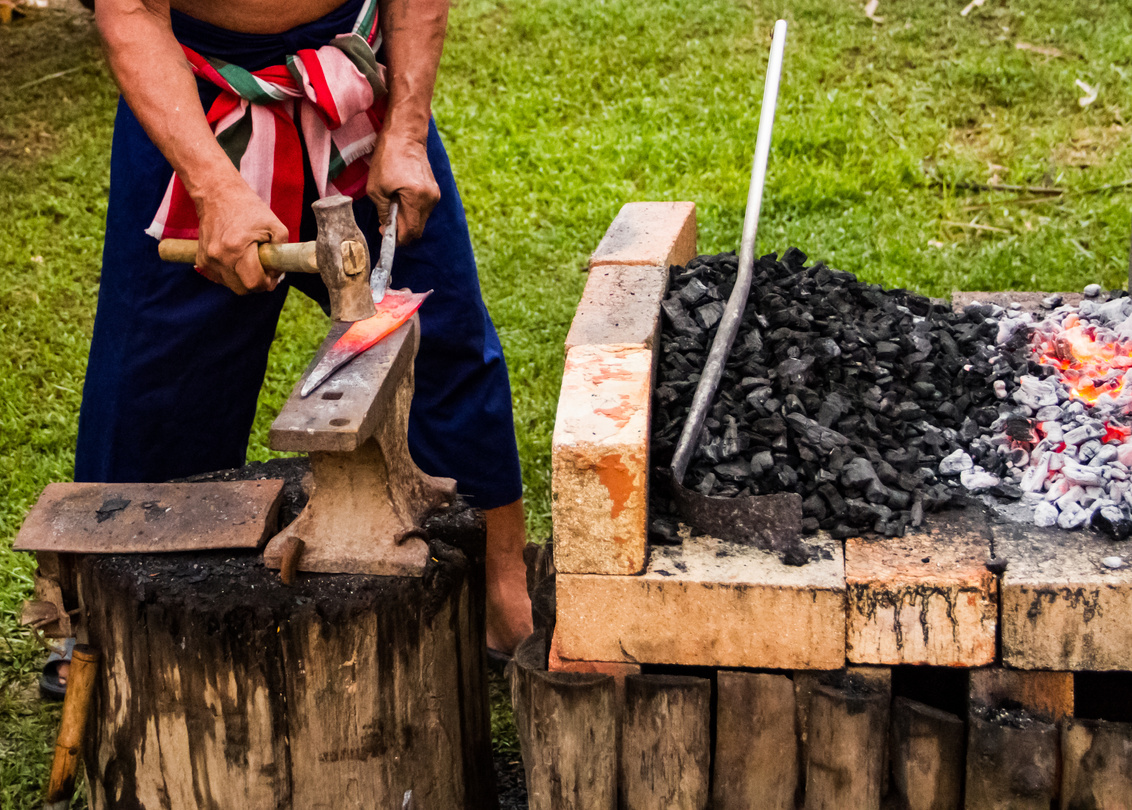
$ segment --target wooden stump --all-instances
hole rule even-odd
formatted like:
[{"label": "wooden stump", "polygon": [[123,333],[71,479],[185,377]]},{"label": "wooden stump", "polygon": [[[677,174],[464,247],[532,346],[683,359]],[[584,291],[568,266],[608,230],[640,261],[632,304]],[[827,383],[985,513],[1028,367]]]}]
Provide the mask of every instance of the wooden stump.
[{"label": "wooden stump", "polygon": [[716,740],[712,796],[714,810],[746,810],[756,807],[766,810],[794,810],[798,784],[797,737],[795,725],[795,697],[793,681],[785,675],[721,671],[717,677]]},{"label": "wooden stump", "polygon": [[906,698],[897,698],[893,701],[890,750],[892,765],[892,791],[899,806],[911,810],[958,810],[961,804],[963,769],[964,723],[958,716]]},{"label": "wooden stump", "polygon": [[805,810],[878,810],[882,796],[889,710],[889,693],[875,690],[850,682],[845,689],[820,683],[814,688],[809,705],[805,797]]},{"label": "wooden stump", "polygon": [[511,671],[511,689],[517,729],[522,749],[530,810],[613,810],[616,806],[617,720],[614,677],[593,673],[547,672],[546,637],[537,632],[519,646]]},{"label": "wooden stump", "polygon": [[80,565],[79,591],[90,642],[102,651],[105,663],[87,744],[87,778],[92,808],[233,808],[293,809],[398,808],[407,789],[422,809],[495,807],[483,639],[482,517],[472,510],[454,508],[426,522],[431,558],[423,578],[356,575],[303,575],[289,588],[253,554],[231,553],[88,557]]},{"label": "wooden stump", "polygon": [[965,806],[966,810],[994,810],[1001,807],[1016,810],[1048,810],[1057,790],[1058,760],[1058,735],[1056,726],[1038,720],[1020,710],[974,711],[969,719]]},{"label": "wooden stump", "polygon": [[679,808],[683,810],[707,810],[709,795],[710,733],[710,707],[711,685],[707,679],[683,676],[643,675],[627,675],[619,764],[619,807],[623,810],[656,810],[660,808]]},{"label": "wooden stump", "polygon": [[1061,743],[1063,770],[1060,807],[1064,810],[1115,810],[1128,807],[1132,799],[1132,724],[1094,720],[1068,720],[1061,727]]}]

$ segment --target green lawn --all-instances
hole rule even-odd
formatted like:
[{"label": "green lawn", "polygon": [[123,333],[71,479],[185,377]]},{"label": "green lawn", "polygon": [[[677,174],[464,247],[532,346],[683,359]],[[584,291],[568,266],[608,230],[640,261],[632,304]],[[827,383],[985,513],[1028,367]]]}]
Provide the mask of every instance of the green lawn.
[{"label": "green lawn", "polygon": [[[873,281],[942,295],[955,288],[1075,289],[1090,281],[1124,284],[1132,197],[1124,188],[1087,193],[1132,178],[1125,111],[1132,115],[1132,7],[1099,0],[992,0],[962,19],[963,0],[941,3],[883,0],[876,25],[853,0],[743,0],[528,0],[458,0],[434,107],[462,187],[487,297],[510,363],[533,537],[549,535],[549,445],[566,329],[585,280],[585,259],[623,202],[683,198],[698,203],[701,251],[713,252],[737,247],[772,21],[784,14],[791,24],[760,239],[764,252],[796,244],[812,255]],[[32,685],[42,650],[15,623],[20,603],[30,590],[31,560],[7,550],[24,514],[47,482],[68,479],[87,346],[97,291],[100,243],[107,189],[108,144],[116,92],[102,65],[89,19],[81,12],[43,11],[0,30],[0,482],[6,497],[0,505],[0,807],[36,807],[56,715],[37,704]],[[327,325],[319,312],[296,296],[284,314],[250,454],[264,459],[266,426]],[[1041,203],[1019,202],[1020,194],[972,190],[978,184],[1054,185],[1068,193]],[[1098,89],[1096,101],[1082,109],[1077,79]],[[29,86],[25,84],[65,69],[72,72]],[[1045,54],[1016,44],[1057,49]]]}]

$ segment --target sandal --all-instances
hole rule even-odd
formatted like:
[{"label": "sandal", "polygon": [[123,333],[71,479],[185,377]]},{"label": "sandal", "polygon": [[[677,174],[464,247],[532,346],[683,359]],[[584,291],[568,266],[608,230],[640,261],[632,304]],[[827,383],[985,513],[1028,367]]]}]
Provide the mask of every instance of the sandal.
[{"label": "sandal", "polygon": [[39,682],[40,693],[45,700],[60,701],[64,699],[66,692],[66,684],[67,678],[59,673],[63,664],[70,663],[75,640],[74,638],[66,638],[63,643],[62,651],[52,652],[44,664]]}]

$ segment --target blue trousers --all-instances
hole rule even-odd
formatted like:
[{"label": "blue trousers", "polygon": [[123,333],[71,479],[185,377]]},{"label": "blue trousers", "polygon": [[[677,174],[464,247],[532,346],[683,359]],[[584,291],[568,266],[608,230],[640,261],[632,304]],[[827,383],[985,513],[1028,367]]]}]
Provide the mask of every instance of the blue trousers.
[{"label": "blue trousers", "polygon": [[[118,108],[111,158],[111,185],[98,305],[80,416],[75,471],[76,481],[155,482],[242,465],[277,321],[290,287],[296,287],[326,307],[327,291],[317,276],[292,274],[273,292],[240,296],[201,277],[190,265],[165,263],[157,256],[157,242],[143,232],[153,218],[173,171],[123,101]],[[391,286],[435,291],[421,309],[421,345],[415,368],[416,390],[410,414],[409,443],[414,460],[428,474],[455,478],[459,492],[485,510],[520,499],[522,488],[507,371],[497,335],[483,302],[464,212],[444,147],[433,124],[428,137],[428,156],[442,195],[419,241],[397,248]],[[174,30],[179,40],[201,52],[254,69],[282,61],[287,52],[322,45],[353,22],[358,0],[352,0],[325,18],[277,36],[236,34],[174,12]],[[365,197],[354,204],[355,216],[376,258],[381,240],[375,206]],[[300,239],[315,238],[309,192]],[[215,87],[200,84],[206,110],[215,94]]]}]

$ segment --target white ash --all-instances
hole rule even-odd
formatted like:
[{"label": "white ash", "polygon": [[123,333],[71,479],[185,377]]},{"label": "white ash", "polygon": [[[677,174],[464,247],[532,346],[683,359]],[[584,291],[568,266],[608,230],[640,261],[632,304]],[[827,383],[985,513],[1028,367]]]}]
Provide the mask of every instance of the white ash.
[{"label": "white ash", "polygon": [[[1028,369],[994,382],[995,393],[1000,401],[998,418],[984,431],[968,425],[960,432],[969,442],[968,453],[956,452],[943,459],[938,469],[942,476],[958,476],[961,485],[987,502],[1003,517],[1071,530],[1089,525],[1120,541],[1132,535],[1132,299],[1120,293],[1104,296],[1098,285],[1089,285],[1079,306],[1064,305],[1059,295],[1043,300],[1045,311],[1035,319],[1024,319],[1015,310],[997,310],[1000,344],[1010,340],[1021,330],[1026,328],[1034,355]],[[992,479],[1016,482],[1023,496],[1015,505],[1005,505],[1001,491],[988,495]]]}]

